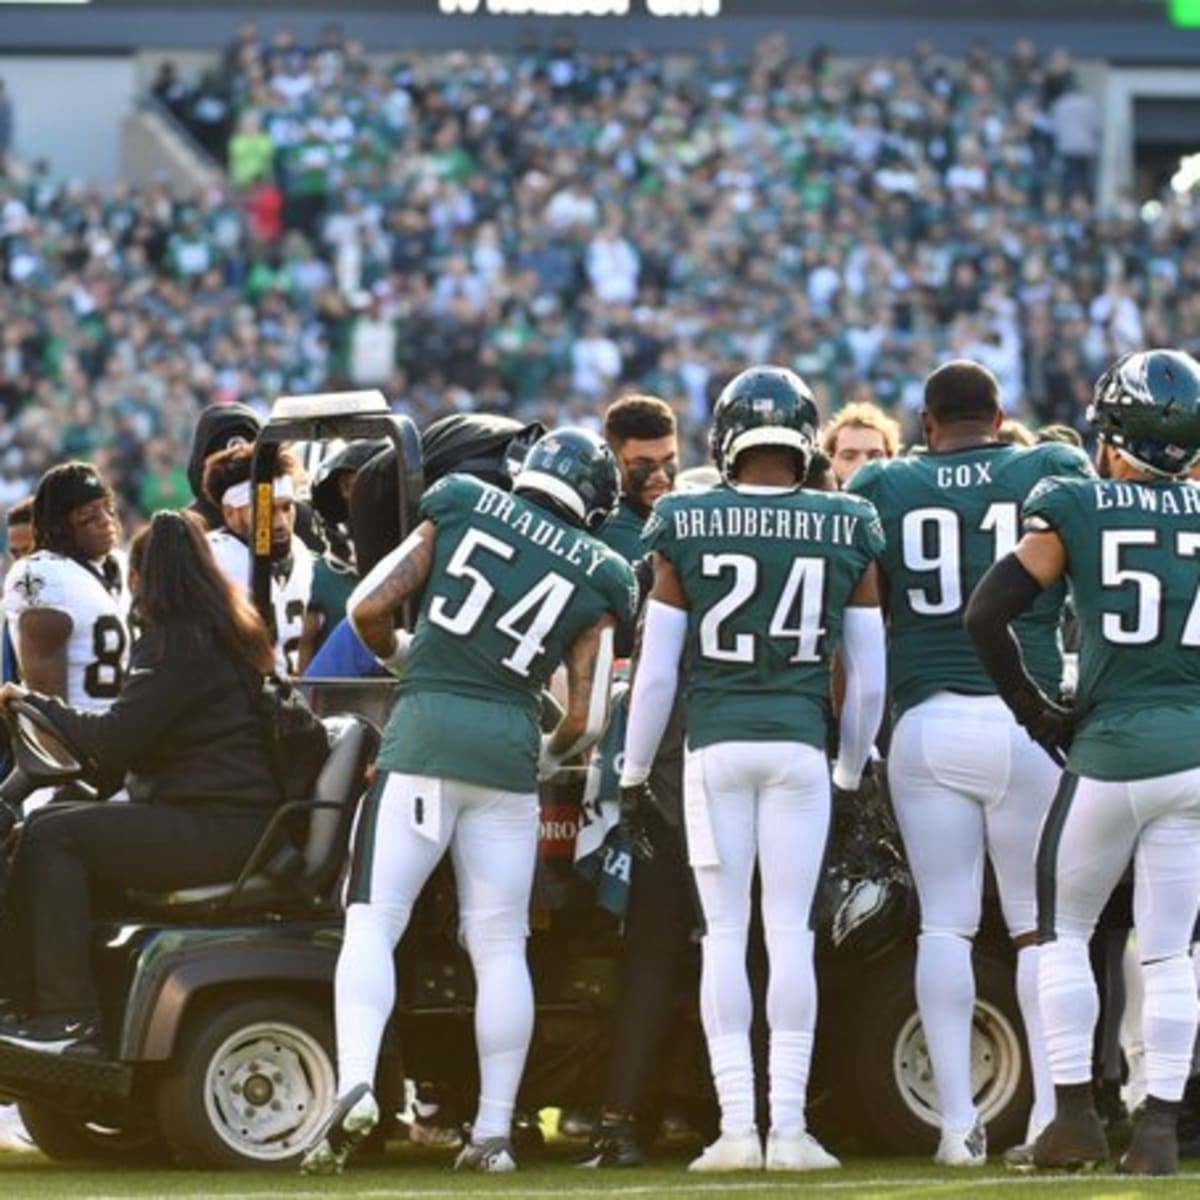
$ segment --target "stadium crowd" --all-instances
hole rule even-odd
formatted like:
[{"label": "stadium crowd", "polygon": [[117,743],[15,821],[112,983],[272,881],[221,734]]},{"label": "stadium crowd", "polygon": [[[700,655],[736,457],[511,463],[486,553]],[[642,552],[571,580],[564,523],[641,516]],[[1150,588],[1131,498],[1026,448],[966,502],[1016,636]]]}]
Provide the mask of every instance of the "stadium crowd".
[{"label": "stadium crowd", "polygon": [[844,62],[820,47],[801,55],[776,36],[743,62],[716,42],[700,58],[589,54],[561,40],[517,54],[373,57],[331,27],[315,47],[246,25],[213,71],[192,83],[165,65],[153,89],[229,166],[227,187],[180,199],[162,187],[105,189],[56,180],[43,162],[23,181],[0,184],[2,223],[0,506],[28,492],[43,467],[63,455],[91,456],[113,480],[127,509],[143,514],[180,500],[188,430],[203,402],[239,400],[261,408],[280,392],[375,384],[418,419],[467,408],[594,423],[597,406],[632,384],[671,397],[680,419],[686,463],[702,460],[702,429],[718,387],[745,361],[787,362],[812,382],[822,411],[869,398],[896,414],[911,437],[928,364],[963,354],[995,370],[1010,412],[1080,426],[1087,384],[1115,354],[1142,344],[1188,345],[1199,325],[1192,283],[1200,272],[1191,203],[1169,196],[1149,221],[1131,202],[1100,213],[1091,199],[1100,132],[1095,103],[1078,89],[1070,57],[1021,41],[1005,53],[980,44],[958,60],[921,45],[910,55]]}]

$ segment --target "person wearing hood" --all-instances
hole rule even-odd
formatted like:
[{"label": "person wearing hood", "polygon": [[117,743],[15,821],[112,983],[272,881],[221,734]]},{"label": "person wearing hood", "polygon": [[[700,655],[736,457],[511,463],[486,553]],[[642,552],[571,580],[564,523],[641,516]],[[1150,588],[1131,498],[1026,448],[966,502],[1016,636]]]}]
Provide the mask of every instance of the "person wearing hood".
[{"label": "person wearing hood", "polygon": [[211,457],[230,448],[254,443],[263,425],[263,420],[254,409],[239,403],[209,405],[201,412],[195,429],[187,470],[188,481],[195,499],[188,510],[200,516],[212,530],[223,528],[225,523],[221,508],[205,495],[203,484],[205,465]]}]

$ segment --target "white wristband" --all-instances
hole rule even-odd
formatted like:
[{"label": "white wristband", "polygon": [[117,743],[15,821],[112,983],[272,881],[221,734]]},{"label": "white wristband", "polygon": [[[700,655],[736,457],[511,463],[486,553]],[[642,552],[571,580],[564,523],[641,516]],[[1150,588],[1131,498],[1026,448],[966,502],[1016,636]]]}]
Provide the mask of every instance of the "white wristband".
[{"label": "white wristband", "polygon": [[377,661],[391,674],[398,677],[402,675],[412,640],[412,636],[407,630],[397,629],[395,633],[395,644],[391,653],[386,656],[377,656]]}]

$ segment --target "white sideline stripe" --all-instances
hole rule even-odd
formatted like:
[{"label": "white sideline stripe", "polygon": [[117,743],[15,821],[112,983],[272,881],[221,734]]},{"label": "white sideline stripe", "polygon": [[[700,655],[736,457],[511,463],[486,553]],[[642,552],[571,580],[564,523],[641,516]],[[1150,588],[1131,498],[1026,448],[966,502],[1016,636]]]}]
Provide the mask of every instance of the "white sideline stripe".
[{"label": "white sideline stripe", "polygon": [[[669,1191],[675,1195],[727,1194],[770,1190],[793,1195],[800,1186],[805,1192],[843,1192],[853,1190],[894,1190],[916,1187],[931,1188],[959,1194],[991,1187],[1039,1188],[1052,1186],[1143,1185],[1147,1177],[1128,1177],[1109,1172],[1027,1174],[1014,1172],[993,1176],[961,1175],[948,1172],[934,1176],[888,1177],[849,1179],[818,1178],[816,1173],[763,1174],[761,1178],[732,1181],[694,1181],[667,1179],[655,1183],[583,1187],[564,1182],[564,1187],[516,1184],[511,1188],[468,1189],[458,1184],[459,1175],[442,1187],[344,1190],[356,1200],[430,1200],[437,1197],[452,1197],[456,1200],[488,1200],[495,1197],[591,1197],[661,1195]],[[289,1187],[285,1190],[239,1191],[239,1200],[315,1200],[328,1200],[344,1189],[304,1190]],[[197,1200],[229,1200],[230,1192],[188,1192],[184,1172],[171,1196]],[[130,1200],[130,1193],[103,1194],[88,1192],[88,1200]],[[1167,1178],[1175,1184],[1186,1180],[1190,1172]],[[354,1171],[330,1179],[353,1180]],[[569,1167],[568,1180],[578,1177]],[[405,1167],[397,1167],[396,1174],[402,1176]],[[1200,1176],[1189,1176],[1200,1183]]]}]

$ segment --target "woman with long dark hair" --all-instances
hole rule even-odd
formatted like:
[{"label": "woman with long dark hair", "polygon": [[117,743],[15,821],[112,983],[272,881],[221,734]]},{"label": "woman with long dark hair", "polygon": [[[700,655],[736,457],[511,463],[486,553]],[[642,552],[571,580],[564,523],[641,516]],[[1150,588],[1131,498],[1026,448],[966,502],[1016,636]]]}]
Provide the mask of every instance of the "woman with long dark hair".
[{"label": "woman with long dark hair", "polygon": [[0,989],[12,1008],[33,1014],[0,1025],[0,1040],[54,1052],[96,1053],[100,1047],[100,1002],[90,968],[92,896],[97,889],[165,891],[220,882],[236,877],[281,799],[255,704],[263,676],[273,667],[272,642],[262,619],[217,568],[198,519],[185,512],[157,513],[137,548],[137,617],[143,634],[132,651],[131,668],[111,709],[103,714],[84,713],[10,683],[0,688],[0,709],[21,698],[41,709],[108,780],[125,782],[130,803],[47,806],[28,820],[18,847],[0,921]]}]

